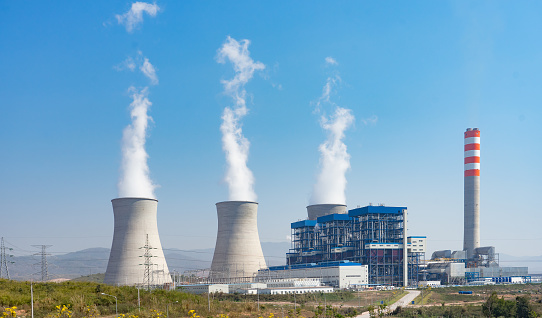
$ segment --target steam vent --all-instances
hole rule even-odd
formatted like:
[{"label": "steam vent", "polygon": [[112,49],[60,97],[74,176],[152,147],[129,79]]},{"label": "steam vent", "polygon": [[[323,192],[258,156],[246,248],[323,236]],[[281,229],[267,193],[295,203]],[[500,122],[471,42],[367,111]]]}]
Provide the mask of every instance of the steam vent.
[{"label": "steam vent", "polygon": [[172,282],[160,242],[157,225],[157,200],[146,198],[118,198],[112,200],[114,216],[114,234],[110,256],[105,276],[104,283],[111,285],[127,285],[148,286],[161,285]]},{"label": "steam vent", "polygon": [[218,282],[239,282],[252,281],[258,270],[267,268],[260,242],[257,225],[257,211],[258,203],[246,201],[227,201],[216,203],[218,220],[218,230],[216,244],[211,269],[211,279]]}]

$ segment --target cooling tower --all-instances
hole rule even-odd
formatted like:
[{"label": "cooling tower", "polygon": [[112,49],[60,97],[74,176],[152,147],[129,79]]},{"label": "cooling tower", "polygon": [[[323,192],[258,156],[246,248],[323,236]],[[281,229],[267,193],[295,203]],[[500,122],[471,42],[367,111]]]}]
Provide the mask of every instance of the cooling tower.
[{"label": "cooling tower", "polygon": [[468,260],[473,257],[475,248],[480,247],[480,234],[479,225],[480,217],[479,213],[480,201],[480,131],[476,128],[472,129],[468,128],[464,134],[465,145],[464,146],[464,243],[463,250],[466,251]]},{"label": "cooling tower", "polygon": [[160,242],[157,225],[157,200],[145,198],[120,198],[112,200],[114,216],[114,234],[110,256],[105,276],[104,283],[112,285],[139,285],[143,286],[154,285],[159,285],[172,282]]},{"label": "cooling tower", "polygon": [[217,237],[211,269],[211,278],[216,281],[231,282],[251,281],[253,277],[259,270],[267,267],[264,258],[260,242],[257,225],[257,211],[258,203],[245,201],[227,201],[217,203],[218,227]]},{"label": "cooling tower", "polygon": [[316,205],[311,205],[307,206],[308,218],[310,220],[315,220],[319,217],[331,214],[343,214],[347,213],[346,206],[347,205],[341,204],[314,204]]}]

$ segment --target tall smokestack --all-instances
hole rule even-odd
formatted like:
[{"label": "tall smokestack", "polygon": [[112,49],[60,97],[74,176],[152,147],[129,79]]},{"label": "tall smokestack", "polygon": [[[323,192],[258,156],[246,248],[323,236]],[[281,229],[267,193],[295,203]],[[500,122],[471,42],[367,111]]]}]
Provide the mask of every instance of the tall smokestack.
[{"label": "tall smokestack", "polygon": [[104,283],[111,285],[139,285],[143,286],[154,285],[159,285],[172,282],[160,242],[157,225],[157,200],[146,198],[118,198],[112,200],[114,215],[114,234],[110,256],[105,276]]},{"label": "tall smokestack", "polygon": [[471,259],[475,248],[480,247],[480,233],[479,226],[480,216],[479,212],[480,200],[480,131],[476,128],[471,129],[469,127],[464,134],[464,219],[464,244],[463,249],[467,254],[467,258]]},{"label": "tall smokestack", "polygon": [[218,219],[218,230],[216,243],[211,268],[211,278],[218,281],[249,281],[259,270],[267,267],[264,258],[260,242],[257,225],[257,211],[258,203],[247,201],[227,201],[216,203]]},{"label": "tall smokestack", "polygon": [[308,220],[315,220],[319,217],[332,214],[343,214],[347,213],[346,205],[342,204],[316,204],[307,206]]}]

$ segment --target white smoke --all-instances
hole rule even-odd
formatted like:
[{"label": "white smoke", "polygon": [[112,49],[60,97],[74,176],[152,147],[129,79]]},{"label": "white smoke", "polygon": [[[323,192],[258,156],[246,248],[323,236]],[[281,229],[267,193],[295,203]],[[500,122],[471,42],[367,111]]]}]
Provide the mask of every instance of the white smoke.
[{"label": "white smoke", "polygon": [[155,67],[150,63],[148,58],[144,56],[142,52],[138,51],[135,58],[129,57],[118,65],[114,66],[114,70],[121,71],[128,70],[133,72],[139,64],[139,69],[150,81],[152,85],[157,85],[159,81],[157,76]]},{"label": "white smoke", "polygon": [[233,66],[235,73],[234,79],[228,80],[222,80],[221,82],[224,86],[225,92],[234,99],[234,106],[225,108],[222,117],[223,122],[220,128],[223,135],[222,139],[223,145],[223,149],[226,155],[227,167],[225,179],[229,188],[229,200],[242,201],[256,201],[256,195],[253,188],[254,182],[254,177],[247,164],[250,143],[243,135],[240,120],[247,114],[248,110],[246,106],[246,91],[243,86],[252,78],[255,71],[264,69],[265,65],[260,62],[255,62],[250,56],[248,49],[250,42],[249,40],[242,40],[239,42],[229,36],[224,44],[218,51],[217,58],[217,62],[223,64],[229,61]]},{"label": "white smoke", "polygon": [[141,65],[140,69],[145,76],[151,81],[151,84],[156,85],[158,84],[158,78],[154,67],[145,56],[143,64]]},{"label": "white smoke", "polygon": [[147,114],[149,109],[152,104],[147,98],[148,92],[147,86],[139,91],[134,87],[130,87],[129,91],[131,92],[133,101],[130,105],[132,123],[124,129],[122,141],[122,156],[121,175],[118,186],[119,197],[132,197],[155,198],[154,191],[156,187],[150,179],[149,172],[149,168],[147,164],[148,155],[145,149],[145,146],[148,123],[152,118]]},{"label": "white smoke", "polygon": [[343,141],[345,136],[344,132],[353,124],[355,119],[351,110],[336,106],[330,100],[330,96],[334,86],[341,79],[337,76],[329,77],[323,89],[322,95],[317,103],[317,112],[323,103],[332,104],[335,108],[334,112],[329,118],[324,115],[321,116],[320,125],[327,133],[327,140],[318,147],[321,155],[320,160],[320,165],[321,169],[316,181],[310,201],[310,204],[346,204],[346,198],[345,193],[347,181],[345,174],[350,167],[350,156],[347,151],[347,148]]},{"label": "white smoke", "polygon": [[326,64],[331,65],[338,65],[338,62],[332,57],[327,57],[325,58]]},{"label": "white smoke", "polygon": [[123,71],[125,70],[134,71],[136,67],[136,64],[133,58],[132,57],[128,57],[127,59],[122,62],[118,65],[114,66],[113,68],[118,71]]},{"label": "white smoke", "polygon": [[158,5],[142,2],[134,2],[131,7],[129,11],[121,15],[116,15],[116,18],[119,24],[123,24],[126,28],[127,32],[132,32],[135,27],[143,21],[143,13],[145,12],[151,16],[151,17],[155,17],[157,13],[160,9]]}]

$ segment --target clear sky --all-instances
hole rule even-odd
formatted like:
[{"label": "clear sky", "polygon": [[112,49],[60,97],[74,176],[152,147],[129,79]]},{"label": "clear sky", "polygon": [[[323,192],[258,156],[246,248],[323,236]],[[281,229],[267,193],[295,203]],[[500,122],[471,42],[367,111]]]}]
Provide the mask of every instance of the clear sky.
[{"label": "clear sky", "polygon": [[[481,245],[495,245],[498,252],[514,255],[542,255],[541,213],[537,207],[542,196],[542,38],[542,1],[156,1],[159,10],[154,17],[146,13],[131,32],[115,18],[131,9],[131,1],[0,1],[0,199],[0,235],[19,248],[18,255],[34,250],[31,244],[52,244],[51,252],[67,252],[92,247],[110,247],[113,233],[113,214],[110,200],[117,197],[123,129],[130,124],[131,85],[138,90],[148,86],[150,124],[146,144],[151,179],[157,187],[159,230],[163,247],[185,249],[214,247],[217,223],[215,203],[228,200],[228,187],[224,180],[226,164],[221,142],[221,114],[232,102],[220,82],[234,77],[232,65],[217,63],[217,52],[230,36],[238,41],[248,39],[251,58],[266,65],[245,85],[248,113],[242,119],[243,134],[251,144],[247,165],[253,172],[259,205],[259,232],[262,242],[288,241],[290,223],[306,217],[306,209],[319,169],[319,146],[327,137],[314,110],[328,77],[339,75],[341,79],[329,98],[337,105],[351,110],[356,122],[345,133],[351,168],[347,172],[346,201],[350,208],[380,203],[408,207],[410,235],[427,235],[429,250],[463,248],[463,133],[468,126],[481,129]],[[124,60],[145,58],[154,66],[159,83],[153,86],[142,72],[126,70]],[[327,56],[337,61],[337,66],[326,62]],[[331,115],[331,107],[321,111]]]}]

